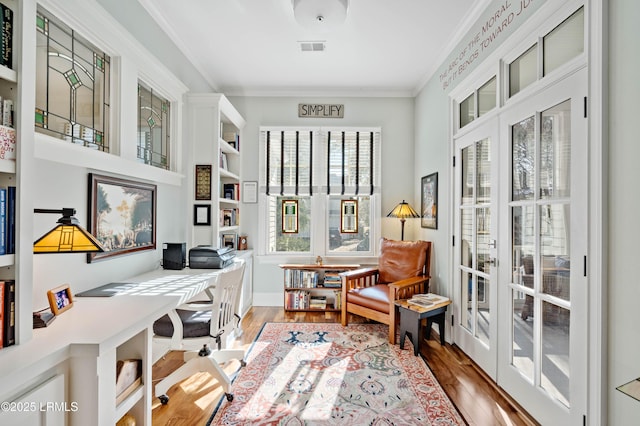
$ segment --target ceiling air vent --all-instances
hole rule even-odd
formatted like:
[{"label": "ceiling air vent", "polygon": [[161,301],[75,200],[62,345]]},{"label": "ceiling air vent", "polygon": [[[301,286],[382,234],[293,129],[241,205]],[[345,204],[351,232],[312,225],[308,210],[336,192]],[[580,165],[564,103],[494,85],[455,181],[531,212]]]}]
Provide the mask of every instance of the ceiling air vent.
[{"label": "ceiling air vent", "polygon": [[324,41],[302,41],[298,43],[300,44],[300,50],[303,52],[321,52],[325,50],[326,46]]}]

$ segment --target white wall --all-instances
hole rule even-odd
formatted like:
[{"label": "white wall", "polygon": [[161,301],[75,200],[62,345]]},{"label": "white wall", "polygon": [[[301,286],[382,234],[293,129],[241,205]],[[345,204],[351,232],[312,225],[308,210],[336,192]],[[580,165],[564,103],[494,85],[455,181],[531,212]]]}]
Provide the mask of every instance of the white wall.
[{"label": "white wall", "polygon": [[640,93],[640,81],[637,76],[640,65],[640,52],[637,47],[638,39],[637,25],[640,20],[640,3],[635,0],[610,0],[609,36],[609,86],[610,90],[609,103],[609,205],[609,268],[608,287],[609,297],[608,306],[609,318],[608,335],[609,339],[608,362],[609,382],[607,386],[609,403],[609,425],[637,425],[640,420],[640,402],[633,399],[615,390],[616,387],[640,376],[640,328],[638,324],[638,305],[640,301],[640,284],[634,257],[639,253],[640,223],[637,213],[640,209],[640,200],[637,195],[640,180],[638,130],[637,122]]},{"label": "white wall", "polygon": [[[259,181],[259,156],[260,148],[258,143],[260,126],[370,126],[381,127],[382,137],[382,186],[381,213],[384,218],[382,222],[382,236],[400,239],[400,224],[397,219],[387,219],[386,215],[402,199],[412,200],[415,185],[413,153],[414,125],[413,98],[339,98],[295,97],[229,97],[231,102],[246,120],[246,125],[242,133],[241,148],[243,154],[242,177],[244,181]],[[256,258],[254,277],[254,304],[261,305],[282,304],[282,272],[277,265],[283,261],[264,256]],[[298,103],[336,103],[345,105],[344,119],[326,119],[298,118]],[[243,204],[241,212],[242,232],[249,236],[249,247],[253,248],[258,239],[259,225],[258,204]],[[413,239],[415,232],[415,221],[408,221],[405,230],[405,239]],[[299,259],[298,262],[311,262],[313,259]]]},{"label": "white wall", "polygon": [[[70,284],[73,294],[110,282],[122,280],[157,267],[162,257],[162,243],[184,241],[185,230],[184,221],[175,219],[184,215],[183,202],[175,202],[182,199],[181,186],[158,184],[157,191],[157,249],[119,257],[111,258],[89,264],[84,254],[46,255],[34,255],[33,290],[33,307],[37,310],[48,306],[46,291],[63,284]],[[82,226],[86,226],[88,219],[88,173],[109,174],[103,171],[77,167],[45,160],[35,159],[33,170],[37,184],[33,196],[35,208],[46,208],[57,209],[65,207],[72,207],[77,209],[76,216]],[[51,214],[37,214],[34,218],[34,230],[32,242],[54,227],[59,215]],[[104,167],[108,167],[108,159]],[[115,175],[122,178],[128,177]]]}]

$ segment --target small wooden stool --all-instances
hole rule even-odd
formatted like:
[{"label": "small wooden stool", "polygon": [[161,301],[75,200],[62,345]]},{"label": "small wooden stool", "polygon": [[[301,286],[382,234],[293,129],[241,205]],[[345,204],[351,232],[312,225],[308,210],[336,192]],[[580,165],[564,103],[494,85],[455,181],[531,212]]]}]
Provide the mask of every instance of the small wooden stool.
[{"label": "small wooden stool", "polygon": [[427,327],[425,331],[425,339],[430,338],[432,324],[435,322],[439,325],[440,342],[443,346],[445,342],[445,330],[444,325],[447,306],[452,303],[449,299],[441,301],[437,301],[432,305],[425,307],[408,303],[408,300],[405,299],[394,302],[400,309],[400,340],[399,345],[401,349],[404,349],[404,343],[407,333],[410,334],[412,343],[414,348],[414,355],[418,355],[419,351],[420,337],[420,324],[423,319],[427,318]]}]

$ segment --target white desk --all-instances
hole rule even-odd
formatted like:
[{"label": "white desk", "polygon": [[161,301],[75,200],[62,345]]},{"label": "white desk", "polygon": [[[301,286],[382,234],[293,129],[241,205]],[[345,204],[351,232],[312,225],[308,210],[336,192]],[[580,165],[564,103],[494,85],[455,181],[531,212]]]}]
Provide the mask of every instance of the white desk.
[{"label": "white desk", "polygon": [[[58,394],[60,402],[77,403],[77,411],[66,412],[69,425],[114,425],[125,412],[131,411],[137,419],[137,425],[151,425],[151,395],[152,323],[157,319],[204,290],[221,270],[194,270],[172,271],[159,269],[124,281],[140,283],[136,286],[113,297],[76,297],[71,309],[64,312],[46,328],[34,330],[33,338],[25,343],[3,349],[0,367],[0,399],[4,401],[19,400],[21,395],[36,389],[54,377],[65,377],[68,396]],[[143,360],[142,385],[116,407],[115,399],[116,360],[136,357]],[[29,417],[25,415],[24,424],[30,426]],[[0,425],[3,418],[0,413]],[[23,384],[17,389],[16,384]]]}]

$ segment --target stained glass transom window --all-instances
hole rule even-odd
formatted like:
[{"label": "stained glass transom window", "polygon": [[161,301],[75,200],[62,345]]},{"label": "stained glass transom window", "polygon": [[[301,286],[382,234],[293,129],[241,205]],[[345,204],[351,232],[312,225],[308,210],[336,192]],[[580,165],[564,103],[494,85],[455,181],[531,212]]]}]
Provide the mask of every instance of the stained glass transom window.
[{"label": "stained glass transom window", "polygon": [[170,102],[157,94],[154,90],[139,82],[138,87],[138,126],[137,157],[140,162],[164,169],[169,169],[170,129]]},{"label": "stained glass transom window", "polygon": [[110,78],[110,57],[76,32],[43,9],[39,8],[36,18],[37,39],[36,60],[36,94],[35,125],[36,131],[56,137],[75,144],[102,151],[109,152]]}]

